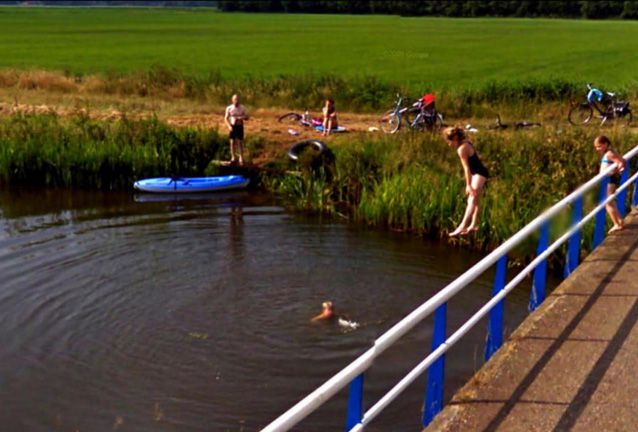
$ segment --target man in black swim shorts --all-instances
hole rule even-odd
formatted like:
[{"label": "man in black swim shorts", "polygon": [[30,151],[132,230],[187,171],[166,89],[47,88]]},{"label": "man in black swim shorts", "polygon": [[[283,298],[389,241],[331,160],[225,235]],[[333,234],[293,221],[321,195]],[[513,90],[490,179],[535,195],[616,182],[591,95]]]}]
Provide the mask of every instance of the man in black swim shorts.
[{"label": "man in black swim shorts", "polygon": [[238,153],[238,159],[239,165],[244,165],[243,154],[244,128],[244,120],[248,119],[247,113],[244,107],[240,102],[240,98],[236,93],[232,97],[232,103],[226,108],[225,112],[224,121],[229,129],[231,164],[235,163],[235,149]]}]

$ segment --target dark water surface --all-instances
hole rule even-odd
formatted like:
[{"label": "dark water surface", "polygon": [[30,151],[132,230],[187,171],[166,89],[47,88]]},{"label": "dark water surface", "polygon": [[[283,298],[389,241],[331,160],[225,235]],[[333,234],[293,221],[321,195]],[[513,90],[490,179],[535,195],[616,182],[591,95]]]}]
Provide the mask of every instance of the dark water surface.
[{"label": "dark water surface", "polygon": [[[408,236],[290,215],[267,197],[243,193],[193,197],[187,200],[155,201],[155,197],[133,197],[130,193],[60,192],[20,192],[0,191],[0,431],[257,431],[366,350],[375,338],[481,258],[476,254]],[[384,354],[366,375],[364,403],[369,407],[429,352],[432,321],[428,320]],[[369,431],[418,431],[425,378],[421,378],[377,419]],[[485,324],[447,355],[446,396],[450,396],[481,364]],[[490,296],[492,272],[470,286],[448,305],[448,329],[455,329]],[[302,431],[344,430],[346,396],[345,391],[294,429]],[[350,332],[332,324],[308,322],[327,298],[361,326]],[[505,302],[508,332],[526,315],[529,289],[522,286]]]}]

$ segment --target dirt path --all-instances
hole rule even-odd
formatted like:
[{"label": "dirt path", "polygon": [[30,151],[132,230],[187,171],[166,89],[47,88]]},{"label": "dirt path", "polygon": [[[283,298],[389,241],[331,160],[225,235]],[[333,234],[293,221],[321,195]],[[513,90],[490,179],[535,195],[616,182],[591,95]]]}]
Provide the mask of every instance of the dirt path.
[{"label": "dirt path", "polygon": [[[332,142],[336,144],[361,133],[370,133],[369,128],[378,126],[378,115],[343,113],[339,113],[339,124],[347,128],[346,132],[324,137],[312,127],[306,127],[299,124],[278,122],[278,118],[287,112],[279,110],[267,110],[261,109],[251,113],[251,118],[245,124],[246,135],[260,136],[266,141],[265,146],[251,155],[253,164],[260,165],[284,154],[292,144],[302,140],[314,138],[320,139],[328,144]],[[180,127],[189,126],[202,126],[216,128],[225,133],[226,127],[221,116],[217,115],[187,115],[183,116],[171,116],[166,119],[167,123]]]},{"label": "dirt path", "polygon": [[[331,142],[338,143],[346,140],[354,134],[381,133],[377,131],[370,132],[370,128],[377,128],[379,115],[372,114],[339,113],[339,124],[347,128],[347,132],[333,135],[328,137],[322,137],[320,133],[312,128],[290,123],[280,123],[277,119],[288,111],[283,110],[267,109],[259,109],[249,113],[252,117],[245,123],[246,137],[261,137],[265,141],[259,149],[254,149],[251,155],[252,163],[256,165],[261,165],[277,157],[281,157],[288,149],[294,143],[304,139],[317,138],[329,144]],[[108,110],[76,108],[42,104],[36,105],[9,103],[0,103],[0,115],[10,115],[14,113],[37,114],[56,114],[62,116],[88,115],[92,119],[107,121],[114,121],[122,117],[123,113],[117,110]],[[217,107],[211,110],[212,114],[195,113],[175,115],[157,115],[161,120],[173,126],[180,127],[200,127],[217,129],[223,134],[227,133],[223,120],[223,108]],[[127,117],[144,118],[152,116],[154,112],[146,111],[139,111],[132,113],[126,113]]]}]

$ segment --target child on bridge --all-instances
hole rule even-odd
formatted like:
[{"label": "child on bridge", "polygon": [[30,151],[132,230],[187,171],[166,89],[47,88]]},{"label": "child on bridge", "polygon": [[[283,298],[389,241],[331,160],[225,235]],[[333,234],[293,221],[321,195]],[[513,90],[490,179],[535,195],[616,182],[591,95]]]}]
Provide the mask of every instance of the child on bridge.
[{"label": "child on bridge", "polygon": [[[594,146],[597,152],[602,156],[600,162],[600,173],[615,163],[617,167],[614,173],[610,176],[607,188],[607,195],[613,194],[620,184],[620,173],[626,168],[626,162],[624,158],[611,149],[611,143],[609,138],[604,135],[599,135],[594,141]],[[613,227],[608,231],[610,233],[624,229],[624,224],[614,200],[606,204],[606,210],[610,217],[613,223]]]}]

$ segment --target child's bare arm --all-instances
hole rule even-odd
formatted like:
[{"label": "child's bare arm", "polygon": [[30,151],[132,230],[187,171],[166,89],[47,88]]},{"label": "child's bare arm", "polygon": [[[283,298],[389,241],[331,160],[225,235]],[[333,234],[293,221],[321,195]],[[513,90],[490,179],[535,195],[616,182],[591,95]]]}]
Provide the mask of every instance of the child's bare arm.
[{"label": "child's bare arm", "polygon": [[611,151],[609,156],[608,159],[616,164],[618,168],[618,172],[620,172],[624,170],[626,166],[626,160],[621,156],[615,152]]}]

